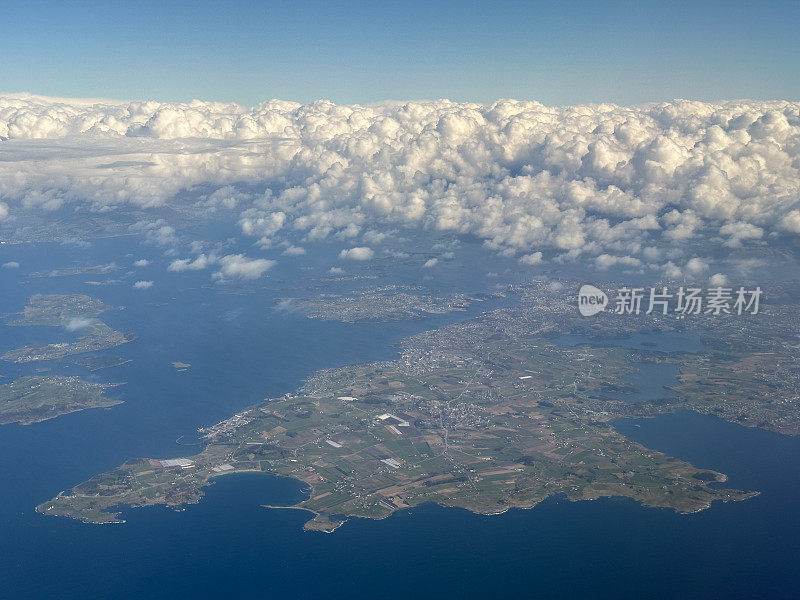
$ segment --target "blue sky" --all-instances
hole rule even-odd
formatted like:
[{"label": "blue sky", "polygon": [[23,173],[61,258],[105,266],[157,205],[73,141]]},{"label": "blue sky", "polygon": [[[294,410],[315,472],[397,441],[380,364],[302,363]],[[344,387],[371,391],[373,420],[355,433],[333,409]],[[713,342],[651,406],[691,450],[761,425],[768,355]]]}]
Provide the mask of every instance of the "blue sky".
[{"label": "blue sky", "polygon": [[259,2],[17,3],[4,6],[4,31],[0,41],[0,90],[57,96],[173,100],[230,100],[250,105],[272,97],[305,102],[323,97],[340,103],[443,98],[488,102],[504,96],[557,105],[606,101],[624,104],[680,98],[707,100],[743,98],[800,100],[800,2],[769,3],[741,2],[555,2],[406,2]]}]

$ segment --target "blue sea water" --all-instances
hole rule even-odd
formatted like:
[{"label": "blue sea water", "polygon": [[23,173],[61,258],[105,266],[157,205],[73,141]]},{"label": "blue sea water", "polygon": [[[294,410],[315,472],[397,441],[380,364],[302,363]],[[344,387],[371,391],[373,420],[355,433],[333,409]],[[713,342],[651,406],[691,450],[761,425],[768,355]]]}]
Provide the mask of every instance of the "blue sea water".
[{"label": "blue sea water", "polygon": [[[266,475],[234,475],[220,478],[201,502],[179,513],[163,507],[126,510],[126,525],[90,525],[36,514],[32,507],[60,491],[135,456],[175,457],[195,451],[175,442],[192,443],[196,431],[262,399],[291,391],[315,369],[396,357],[395,343],[407,335],[475,314],[503,301],[473,307],[470,311],[413,322],[350,325],[310,320],[299,314],[273,311],[276,299],[297,292],[297,282],[279,269],[260,285],[214,286],[205,272],[166,276],[159,250],[112,239],[86,248],[57,246],[60,256],[33,246],[2,250],[0,261],[19,260],[21,269],[0,272],[0,312],[19,311],[33,292],[81,292],[93,295],[118,308],[102,316],[110,325],[140,337],[108,352],[133,360],[126,365],[91,373],[62,360],[51,365],[54,372],[76,373],[97,381],[126,381],[112,392],[126,402],[108,410],[84,411],[26,427],[15,425],[0,427],[0,599],[175,598],[444,598],[800,598],[800,516],[800,440],[685,412],[644,420],[619,422],[614,426],[636,441],[730,475],[729,486],[762,491],[758,498],[684,516],[665,510],[646,509],[622,498],[574,504],[556,497],[531,510],[489,517],[430,506],[399,512],[384,521],[352,520],[330,535],[302,531],[307,515],[299,511],[262,509],[259,505],[288,503],[305,493],[299,483]],[[133,260],[147,254],[157,264],[130,274],[126,268],[102,278],[107,284],[95,287],[83,283],[98,276],[28,279],[30,271],[61,267],[73,260],[89,264],[109,256]],[[55,341],[50,329],[1,327],[0,352],[23,343]],[[0,373],[10,380],[37,367],[1,363]],[[136,279],[154,279],[151,290],[131,291]],[[192,364],[186,373],[172,368],[173,360]],[[463,284],[463,276],[441,286]]]}]

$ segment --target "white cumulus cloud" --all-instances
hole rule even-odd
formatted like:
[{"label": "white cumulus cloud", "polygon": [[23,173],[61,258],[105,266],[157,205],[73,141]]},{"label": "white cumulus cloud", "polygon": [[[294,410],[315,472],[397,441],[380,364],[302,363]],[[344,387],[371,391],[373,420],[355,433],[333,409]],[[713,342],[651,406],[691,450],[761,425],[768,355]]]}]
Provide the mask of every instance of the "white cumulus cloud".
[{"label": "white cumulus cloud", "polygon": [[169,271],[176,272],[202,270],[215,263],[215,259],[204,254],[201,254],[194,259],[177,259],[171,262],[167,269]]},{"label": "white cumulus cloud", "polygon": [[339,259],[346,259],[362,261],[371,259],[374,255],[374,251],[368,247],[356,247],[348,249],[343,249],[339,254]]},{"label": "white cumulus cloud", "polygon": [[724,286],[728,285],[729,281],[727,276],[722,273],[716,273],[709,278],[710,285],[718,287]]},{"label": "white cumulus cloud", "polygon": [[[522,260],[545,250],[557,262],[589,258],[601,265],[672,259],[674,265],[685,264],[686,257],[788,240],[800,233],[800,103],[785,101],[739,101],[708,103],[683,100],[630,107],[606,104],[552,108],[533,101],[502,100],[488,105],[447,101],[397,102],[363,106],[318,101],[306,104],[272,100],[249,108],[231,103],[192,101],[187,103],[83,101],[10,94],[0,99],[0,209],[4,228],[19,214],[36,213],[42,220],[67,205],[112,216],[115,210],[147,210],[165,205],[195,214],[225,214],[264,249],[291,234],[309,242],[332,237],[356,248],[375,246],[404,229],[475,235],[491,248]],[[154,243],[171,247],[177,234],[172,225],[155,220],[137,229]]]},{"label": "white cumulus cloud", "polygon": [[265,259],[249,259],[242,254],[222,256],[217,262],[221,268],[213,274],[216,279],[232,279],[237,278],[249,280],[258,279],[276,264],[276,261]]},{"label": "white cumulus cloud", "polygon": [[541,264],[543,261],[543,252],[535,252],[533,253],[524,255],[519,258],[519,261],[523,264],[531,266]]}]

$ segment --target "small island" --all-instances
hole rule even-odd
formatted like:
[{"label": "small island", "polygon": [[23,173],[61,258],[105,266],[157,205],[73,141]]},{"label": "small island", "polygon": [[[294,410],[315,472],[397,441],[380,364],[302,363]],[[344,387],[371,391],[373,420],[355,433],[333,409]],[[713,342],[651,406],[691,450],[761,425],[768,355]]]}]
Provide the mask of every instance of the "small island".
[{"label": "small island", "polygon": [[26,425],[54,418],[66,414],[93,408],[104,408],[122,404],[120,400],[109,398],[104,395],[105,391],[120,384],[105,384],[88,382],[76,377],[54,376],[28,376],[19,378],[9,384],[0,385],[0,425],[15,423]]},{"label": "small island", "polygon": [[60,342],[43,345],[32,345],[7,351],[0,358],[4,360],[20,363],[58,359],[73,355],[108,349],[132,341],[136,336],[116,331],[97,317],[110,308],[99,300],[85,295],[55,294],[57,295],[38,295],[31,297],[20,318],[8,323],[9,326],[37,326],[60,327],[79,333],[79,338],[73,342]]}]

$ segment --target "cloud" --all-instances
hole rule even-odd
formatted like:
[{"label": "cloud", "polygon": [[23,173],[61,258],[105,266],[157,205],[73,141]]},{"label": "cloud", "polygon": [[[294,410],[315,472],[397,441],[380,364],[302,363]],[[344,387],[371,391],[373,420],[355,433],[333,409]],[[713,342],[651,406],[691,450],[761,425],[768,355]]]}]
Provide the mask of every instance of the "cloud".
[{"label": "cloud", "polygon": [[343,249],[339,254],[339,259],[345,259],[363,261],[371,259],[374,255],[374,251],[368,247],[356,247],[349,249]]},{"label": "cloud", "polygon": [[363,233],[362,238],[365,242],[372,244],[379,244],[393,237],[397,234],[397,230],[380,231],[374,230],[369,230]]},{"label": "cloud", "polygon": [[136,281],[133,286],[136,289],[147,289],[151,288],[154,284],[154,282],[153,281],[145,280],[139,280],[141,281]]},{"label": "cloud", "polygon": [[602,254],[595,259],[595,264],[599,270],[604,271],[617,266],[632,268],[641,266],[641,261],[635,257],[625,256],[617,256],[606,254]]},{"label": "cloud", "polygon": [[214,278],[223,280],[237,278],[249,280],[258,279],[276,264],[276,261],[264,259],[249,259],[242,254],[225,255],[217,261],[220,266],[220,270],[214,273]]},{"label": "cloud", "polygon": [[295,300],[290,298],[286,298],[281,300],[275,305],[274,310],[278,312],[296,312],[300,310],[300,307]]},{"label": "cloud", "polygon": [[300,256],[306,254],[306,250],[302,247],[292,246],[288,246],[282,253],[283,255],[290,256]]},{"label": "cloud", "polygon": [[[324,100],[305,104],[272,100],[250,108],[230,103],[193,101],[189,103],[85,101],[0,94],[0,135],[4,160],[0,161],[0,220],[12,223],[17,213],[46,219],[63,206],[109,215],[168,206],[179,214],[230,214],[242,233],[265,248],[290,236],[309,241],[331,238],[375,246],[404,230],[477,236],[495,251],[523,258],[544,250],[556,263],[590,258],[603,264],[634,259],[660,265],[666,257],[677,266],[683,260],[669,253],[676,249],[712,256],[714,251],[789,240],[800,233],[800,102],[739,101],[708,103],[681,100],[626,108],[609,104],[557,107],[505,99],[488,105],[443,100],[342,106]],[[175,246],[177,235],[173,224],[153,219],[131,227],[156,245]]]},{"label": "cloud", "polygon": [[663,252],[661,249],[653,247],[646,247],[642,249],[641,253],[644,258],[649,261],[658,261],[662,259]]},{"label": "cloud", "polygon": [[424,268],[430,268],[435,267],[438,263],[438,259],[436,258],[432,258],[425,261],[425,263],[421,266]]},{"label": "cloud", "polygon": [[66,324],[65,327],[68,331],[77,331],[85,328],[92,324],[94,321],[92,318],[78,317],[71,318]]},{"label": "cloud", "polygon": [[2,266],[3,269],[16,269],[20,267],[20,263],[16,261],[8,261],[10,262],[3,263]]},{"label": "cloud", "polygon": [[178,259],[171,262],[167,269],[168,271],[175,272],[202,270],[215,263],[215,259],[204,254],[200,254],[195,260],[189,259]]},{"label": "cloud", "polygon": [[146,267],[150,265],[150,261],[146,259],[140,259],[133,262],[133,266],[139,268],[141,268]]},{"label": "cloud", "polygon": [[719,287],[728,285],[729,281],[726,275],[722,273],[716,273],[709,278],[709,282],[711,286]]},{"label": "cloud", "polygon": [[700,258],[695,257],[689,260],[686,264],[684,268],[685,273],[689,276],[696,277],[701,275],[707,272],[710,268],[708,262]]},{"label": "cloud", "polygon": [[725,246],[732,248],[738,248],[742,247],[743,243],[748,240],[760,240],[763,236],[763,229],[749,223],[740,222],[724,224],[720,229],[720,234],[724,236],[728,236],[728,238],[724,243]]},{"label": "cloud", "polygon": [[667,279],[678,279],[686,277],[695,280],[705,275],[709,271],[710,266],[707,260],[697,257],[688,260],[682,267],[671,261],[669,261],[660,268]]},{"label": "cloud", "polygon": [[530,254],[524,255],[519,258],[519,262],[523,264],[531,266],[541,264],[543,261],[543,252],[535,252]]},{"label": "cloud", "polygon": [[161,219],[154,221],[141,221],[134,224],[130,227],[131,231],[144,234],[145,239],[148,243],[160,246],[174,246],[178,241],[175,228],[167,224]]},{"label": "cloud", "polygon": [[329,274],[334,275],[340,275],[345,273],[344,269],[343,269],[339,267],[331,267],[328,271]]},{"label": "cloud", "polygon": [[667,279],[679,279],[683,276],[683,272],[680,267],[671,261],[669,261],[663,266],[662,271],[664,275]]},{"label": "cloud", "polygon": [[254,280],[260,277],[275,265],[277,261],[264,259],[250,259],[242,254],[232,254],[219,257],[214,254],[207,254],[203,253],[193,259],[177,259],[171,262],[167,270],[172,272],[199,271],[215,265],[220,268],[213,273],[212,277],[219,280],[238,279]]},{"label": "cloud", "polygon": [[411,255],[409,253],[392,249],[385,249],[383,253],[385,256],[397,259],[405,259],[410,258]]},{"label": "cloud", "polygon": [[778,225],[780,230],[792,233],[800,233],[800,211],[796,210],[792,210],[787,213],[780,221]]},{"label": "cloud", "polygon": [[250,236],[258,236],[265,240],[279,231],[283,226],[286,220],[286,214],[280,211],[270,212],[264,212],[257,209],[248,209],[242,213],[239,224],[243,234]]}]

